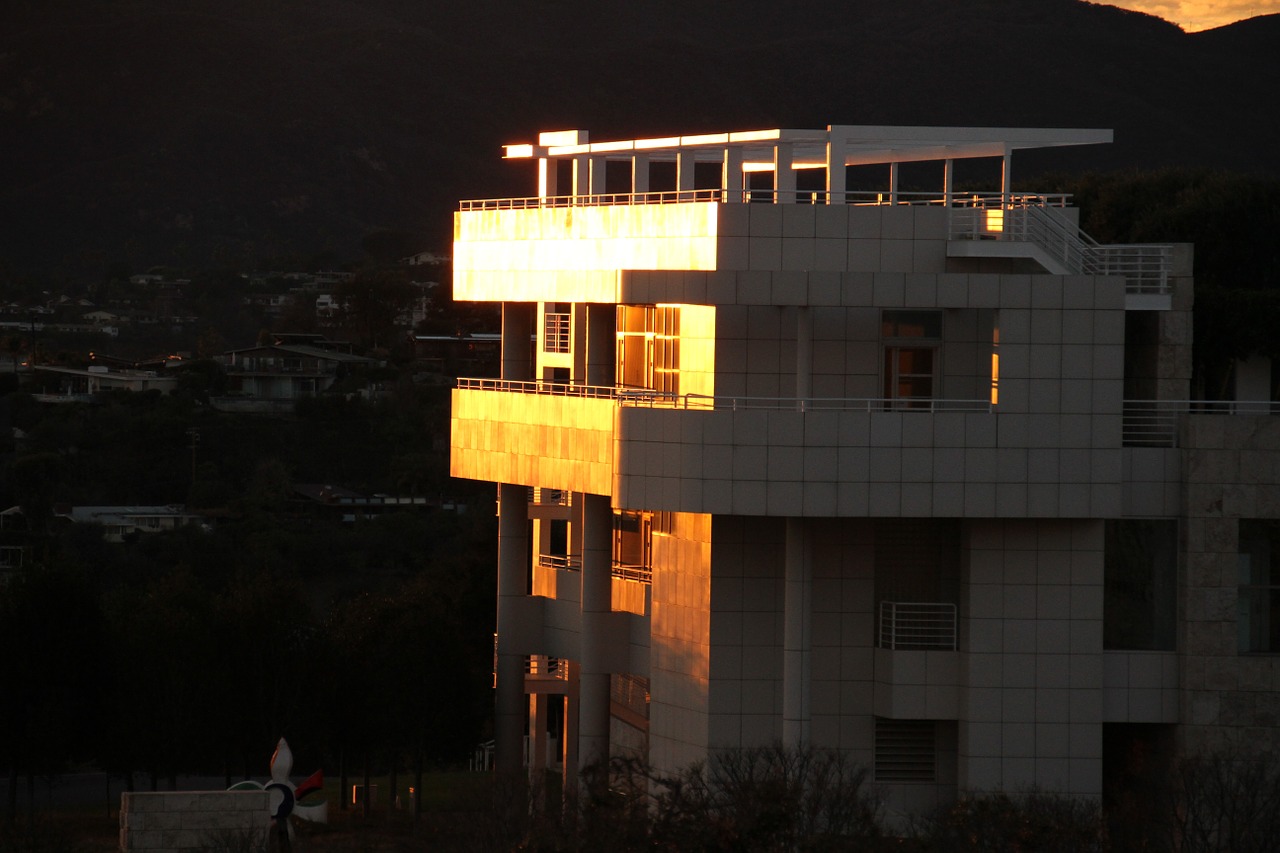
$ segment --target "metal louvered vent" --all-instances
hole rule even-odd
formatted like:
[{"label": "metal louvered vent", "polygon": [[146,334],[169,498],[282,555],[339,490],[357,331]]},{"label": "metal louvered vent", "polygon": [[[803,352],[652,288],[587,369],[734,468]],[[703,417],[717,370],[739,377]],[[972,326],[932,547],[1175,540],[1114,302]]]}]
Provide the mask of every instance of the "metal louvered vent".
[{"label": "metal louvered vent", "polygon": [[875,743],[875,777],[877,782],[935,782],[937,774],[935,722],[931,720],[897,720],[876,718]]}]

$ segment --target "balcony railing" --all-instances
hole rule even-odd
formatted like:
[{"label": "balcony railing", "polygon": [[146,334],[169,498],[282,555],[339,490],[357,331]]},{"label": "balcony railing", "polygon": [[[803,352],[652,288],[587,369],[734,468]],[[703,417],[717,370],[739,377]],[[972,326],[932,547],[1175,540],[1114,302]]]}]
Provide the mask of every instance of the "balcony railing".
[{"label": "balcony railing", "polygon": [[612,563],[611,572],[613,578],[649,584],[652,580],[652,568],[647,566],[624,564],[616,561]]},{"label": "balcony railing", "polygon": [[956,641],[957,609],[955,604],[940,602],[900,602],[882,601],[880,607],[878,644],[880,648],[896,650],[954,650],[958,647]]},{"label": "balcony railing", "polygon": [[561,658],[542,655],[528,655],[525,661],[525,675],[538,678],[568,680],[568,660]]},{"label": "balcony railing", "polygon": [[756,189],[745,188],[736,190],[706,188],[630,193],[609,193],[512,198],[465,200],[460,202],[460,211],[612,206],[631,206],[688,203],[741,203],[842,204],[858,206],[875,206],[902,205],[948,207],[1000,207],[1008,205],[1067,207],[1071,196],[1067,194],[1025,193],[1006,196],[1000,192],[982,193],[894,192],[876,191],[849,191],[832,194],[825,191]]},{"label": "balcony railing", "polygon": [[1280,401],[1175,401],[1153,400],[1127,400],[1123,402],[1122,444],[1127,447],[1145,447],[1172,448],[1177,446],[1177,435],[1180,416],[1186,414],[1252,415],[1280,415]]},{"label": "balcony railing", "polygon": [[572,506],[572,492],[568,490],[537,487],[528,487],[528,503],[533,505],[546,506]]},{"label": "balcony railing", "polygon": [[582,566],[582,559],[580,555],[539,554],[537,557],[539,568],[578,572]]},{"label": "balcony railing", "polygon": [[735,410],[771,410],[778,411],[955,412],[990,413],[994,408],[988,399],[898,398],[820,398],[684,395],[637,388],[553,383],[537,380],[510,380],[475,378],[459,378],[456,387],[462,390],[481,390],[613,400],[622,406],[702,410],[724,409]]}]

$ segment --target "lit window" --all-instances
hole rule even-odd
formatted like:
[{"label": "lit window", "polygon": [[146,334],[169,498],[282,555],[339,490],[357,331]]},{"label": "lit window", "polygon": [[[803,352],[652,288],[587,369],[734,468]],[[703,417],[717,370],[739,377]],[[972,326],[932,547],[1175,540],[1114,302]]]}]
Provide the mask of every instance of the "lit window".
[{"label": "lit window", "polygon": [[892,408],[929,408],[936,397],[939,355],[942,332],[942,314],[937,311],[885,311],[882,315],[882,337],[884,345],[884,397]]}]

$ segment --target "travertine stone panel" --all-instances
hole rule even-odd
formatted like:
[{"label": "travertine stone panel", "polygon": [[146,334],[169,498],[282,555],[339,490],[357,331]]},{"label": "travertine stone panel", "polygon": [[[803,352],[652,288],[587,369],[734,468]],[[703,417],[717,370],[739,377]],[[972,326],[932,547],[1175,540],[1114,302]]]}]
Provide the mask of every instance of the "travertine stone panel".
[{"label": "travertine stone panel", "polygon": [[611,400],[462,389],[452,392],[451,433],[451,476],[610,495],[613,484],[614,419],[617,405]]},{"label": "travertine stone panel", "polygon": [[1185,482],[1183,497],[1183,531],[1185,558],[1181,571],[1180,633],[1181,721],[1178,731],[1182,749],[1188,753],[1238,750],[1246,743],[1249,755],[1280,756],[1280,658],[1272,654],[1240,654],[1237,630],[1239,519],[1280,519],[1280,420],[1274,417],[1218,414],[1189,416],[1179,438]]},{"label": "travertine stone panel", "polygon": [[1091,796],[1102,793],[1101,723],[1103,707],[1102,608],[1103,521],[1058,519],[1038,521],[973,521],[968,526],[967,561],[961,589],[961,627],[959,737],[961,791],[1016,790],[1034,785],[1044,790]]},{"label": "travertine stone panel", "polygon": [[709,705],[708,692],[711,633],[711,551],[712,521],[710,515],[682,514],[665,515],[656,522],[653,543],[652,613],[650,619],[650,761],[661,770],[675,771],[705,756],[709,741]]},{"label": "travertine stone panel", "polygon": [[213,791],[209,792],[126,792],[121,795],[119,850],[124,851],[146,851],[150,853],[195,853],[224,846],[238,845],[248,849],[266,848],[270,823],[269,794],[264,791]]}]

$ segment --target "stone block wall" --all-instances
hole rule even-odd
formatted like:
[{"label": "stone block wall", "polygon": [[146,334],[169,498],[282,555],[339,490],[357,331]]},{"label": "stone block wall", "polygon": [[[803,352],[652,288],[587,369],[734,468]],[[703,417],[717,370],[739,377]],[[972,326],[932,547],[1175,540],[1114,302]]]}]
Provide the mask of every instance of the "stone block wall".
[{"label": "stone block wall", "polygon": [[264,791],[209,791],[205,792],[126,792],[121,795],[119,851],[136,851],[150,853],[194,853],[200,851],[220,850],[220,844],[230,850],[267,850],[270,825],[269,794]]},{"label": "stone block wall", "polygon": [[1185,559],[1182,574],[1178,647],[1182,653],[1180,751],[1189,754],[1243,751],[1249,755],[1280,756],[1280,655],[1273,653],[1241,653],[1238,636],[1239,560],[1239,524],[1241,519],[1280,520],[1280,417],[1214,414],[1189,416],[1180,437],[1185,475],[1184,514]]}]

